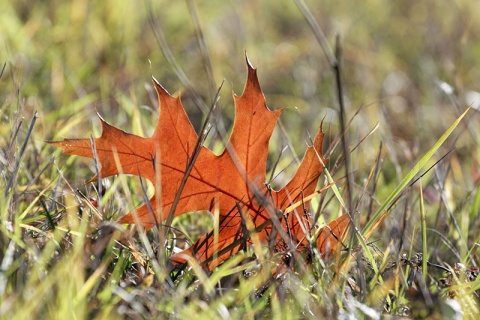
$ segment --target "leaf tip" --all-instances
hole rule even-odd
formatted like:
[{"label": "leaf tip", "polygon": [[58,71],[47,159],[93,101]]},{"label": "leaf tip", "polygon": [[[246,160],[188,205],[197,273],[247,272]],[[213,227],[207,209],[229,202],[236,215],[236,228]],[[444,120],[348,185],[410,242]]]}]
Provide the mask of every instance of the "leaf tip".
[{"label": "leaf tip", "polygon": [[58,141],[50,140],[46,140],[45,143],[49,144],[55,147],[60,147],[61,149],[64,141]]},{"label": "leaf tip", "polygon": [[100,121],[102,132],[102,137],[106,131],[107,132],[109,129],[111,130],[116,128],[110,124],[97,112],[97,115]]},{"label": "leaf tip", "polygon": [[249,70],[256,71],[256,68],[253,67],[251,61],[249,60],[247,52],[245,50],[245,57],[247,66]]},{"label": "leaf tip", "polygon": [[98,180],[98,175],[96,175],[94,176],[85,183],[85,184],[94,183],[92,182],[97,182]]},{"label": "leaf tip", "polygon": [[154,76],[152,76],[152,81],[154,85],[156,91],[159,96],[170,96],[169,92],[166,90]]},{"label": "leaf tip", "polygon": [[102,128],[104,124],[109,125],[108,123],[101,115],[97,110],[96,113],[96,114],[100,121],[102,126]]},{"label": "leaf tip", "polygon": [[245,57],[248,71],[247,78],[247,82],[246,82],[243,94],[251,90],[253,90],[253,92],[262,92],[261,89],[257,74],[257,69],[253,67],[251,62],[248,57],[247,52],[245,52]]}]

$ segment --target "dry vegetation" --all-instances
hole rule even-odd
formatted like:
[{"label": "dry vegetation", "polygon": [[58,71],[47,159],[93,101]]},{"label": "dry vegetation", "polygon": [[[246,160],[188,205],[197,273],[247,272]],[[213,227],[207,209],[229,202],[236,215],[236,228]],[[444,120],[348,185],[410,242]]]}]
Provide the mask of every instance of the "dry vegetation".
[{"label": "dry vegetation", "polygon": [[[0,199],[0,318],[15,318],[189,318],[330,318],[477,318],[480,312],[477,245],[480,235],[480,210],[479,119],[476,108],[480,105],[480,5],[475,1],[362,1],[310,1],[306,2],[331,48],[340,34],[347,147],[342,147],[342,129],[335,75],[329,60],[295,1],[123,1],[12,1],[2,4],[0,12]],[[363,248],[355,234],[344,243],[348,249],[325,262],[315,251],[307,268],[298,265],[268,277],[251,249],[241,253],[208,274],[197,268],[171,270],[167,257],[185,242],[192,243],[214,224],[208,213],[193,213],[175,219],[172,225],[183,241],[161,243],[157,229],[125,238],[125,228],[112,223],[144,201],[144,189],[151,194],[152,188],[136,178],[118,176],[93,185],[85,183],[96,169],[92,161],[63,155],[44,141],[69,137],[100,136],[96,111],[118,128],[144,136],[151,135],[159,114],[149,76],[153,75],[171,92],[178,90],[190,118],[199,131],[204,116],[198,107],[198,98],[209,106],[222,79],[226,79],[221,95],[218,117],[230,129],[234,117],[231,91],[242,93],[245,75],[244,50],[257,68],[267,103],[272,109],[287,107],[281,118],[282,130],[276,130],[270,143],[269,170],[273,167],[281,151],[285,149],[276,170],[284,170],[272,183],[275,188],[285,185],[296,168],[295,159],[303,154],[308,138],[324,117],[325,149],[331,159],[326,169],[338,183],[339,197],[332,188],[313,200],[312,211],[320,212],[319,225],[340,215],[342,199],[352,210],[360,233],[376,213],[389,208],[388,215]],[[435,143],[470,105],[474,107],[444,142]],[[205,144],[217,152],[223,150],[223,139],[212,131]],[[348,162],[350,188],[346,185],[345,158]],[[425,164],[421,160],[430,151],[436,151]],[[420,171],[411,173],[419,163],[424,165]]]}]

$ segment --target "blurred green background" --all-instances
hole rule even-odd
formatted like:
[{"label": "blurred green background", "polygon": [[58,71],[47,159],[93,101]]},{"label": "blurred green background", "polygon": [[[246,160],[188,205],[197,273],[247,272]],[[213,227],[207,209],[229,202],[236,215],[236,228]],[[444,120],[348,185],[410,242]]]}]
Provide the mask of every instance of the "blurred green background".
[{"label": "blurred green background", "polygon": [[[259,67],[259,77],[269,105],[273,108],[286,107],[286,126],[300,126],[312,130],[327,113],[326,109],[337,109],[331,70],[325,57],[304,18],[293,1],[155,1],[151,2],[117,1],[20,1],[4,1],[0,15],[0,60],[7,63],[5,76],[15,80],[9,84],[3,79],[2,96],[12,92],[11,85],[19,89],[22,97],[21,110],[27,114],[37,109],[46,121],[80,112],[80,116],[96,108],[107,118],[119,125],[129,121],[116,111],[123,98],[134,100],[135,105],[152,104],[146,97],[144,88],[152,74],[171,92],[186,89],[164,57],[153,32],[150,17],[154,19],[157,30],[161,29],[177,63],[187,76],[193,87],[209,105],[212,95],[212,79],[208,76],[197,40],[192,5],[196,10],[213,71],[213,90],[226,78],[221,101],[227,107],[226,114],[231,117],[231,87],[238,95],[242,91],[245,75],[244,51],[246,50],[254,66]],[[457,112],[439,84],[439,80],[451,86],[461,105],[480,102],[463,100],[467,92],[478,90],[480,71],[476,68],[480,55],[479,22],[480,4],[476,1],[369,1],[359,3],[347,1],[308,1],[308,5],[332,45],[336,35],[340,34],[344,52],[344,76],[350,114],[364,103],[370,105],[361,116],[363,121],[356,121],[357,130],[365,130],[378,122],[383,125],[385,116],[392,127],[392,133],[409,142],[438,134],[437,126],[451,123],[451,115]],[[185,92],[186,109],[194,116],[197,111],[191,104]],[[52,125],[44,123],[44,137],[52,136]],[[430,113],[433,105],[442,111],[442,115]],[[91,129],[87,125],[82,129],[87,132]]]},{"label": "blurred green background", "polygon": [[[246,76],[245,51],[258,71],[260,82],[270,108],[286,108],[281,121],[297,155],[302,155],[309,132],[313,133],[325,116],[326,149],[339,133],[338,107],[332,70],[312,31],[294,1],[145,1],[117,0],[95,1],[80,0],[68,1],[4,1],[0,11],[0,64],[7,64],[0,82],[1,112],[0,144],[6,145],[17,118],[26,118],[23,133],[35,110],[40,116],[33,132],[33,151],[45,156],[53,151],[44,140],[99,135],[99,127],[95,110],[116,127],[145,136],[153,131],[158,115],[150,78],[153,74],[171,93],[181,94],[186,109],[196,127],[200,126],[202,114],[194,102],[192,87],[208,106],[221,80],[226,80],[221,94],[222,117],[228,129],[233,120],[233,102],[230,91],[241,94]],[[333,48],[336,35],[341,35],[347,115],[348,119],[355,117],[348,131],[351,147],[355,146],[378,124],[379,128],[352,153],[353,167],[358,194],[374,162],[380,142],[384,143],[383,156],[386,160],[382,174],[386,184],[395,184],[468,105],[480,105],[480,1],[417,1],[306,1]],[[474,186],[478,167],[478,118],[471,112],[469,131],[456,141],[457,152],[453,172],[461,183],[458,198]],[[287,139],[277,131],[271,143],[271,158],[275,159]],[[87,179],[90,174],[86,165],[69,171],[64,175],[76,179]],[[157,37],[163,33],[176,65],[166,59]],[[281,166],[287,166],[294,155],[287,153]],[[454,144],[452,139],[444,146],[446,152]],[[331,157],[337,157],[341,149],[337,146]],[[201,32],[205,47],[199,39]],[[177,76],[183,72],[187,78]]]}]

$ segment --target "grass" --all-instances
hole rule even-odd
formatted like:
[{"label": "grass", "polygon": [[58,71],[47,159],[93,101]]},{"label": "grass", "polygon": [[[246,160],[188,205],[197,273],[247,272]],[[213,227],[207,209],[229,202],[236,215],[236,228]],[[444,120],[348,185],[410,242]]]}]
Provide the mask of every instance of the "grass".
[{"label": "grass", "polygon": [[[362,3],[327,1],[306,3],[328,44],[333,47],[337,34],[341,34],[343,109],[339,107],[334,68],[295,2],[234,2],[221,1],[146,2],[139,5],[129,1],[52,1],[4,3],[0,15],[0,102],[0,318],[187,318],[193,316],[200,318],[377,318],[386,317],[429,318],[479,317],[478,245],[480,236],[479,141],[477,108],[480,100],[478,91],[480,42],[477,2],[384,2],[369,0]],[[319,212],[319,223],[328,222],[342,212],[342,203],[352,211],[359,233],[344,242],[349,249],[324,262],[315,251],[308,266],[296,266],[272,279],[268,270],[270,253],[248,250],[233,257],[211,273],[196,267],[170,273],[167,257],[178,247],[199,238],[215,224],[209,213],[192,213],[173,220],[173,225],[186,240],[160,244],[158,232],[131,234],[111,222],[143,202],[142,183],[135,178],[122,176],[106,179],[100,184],[85,184],[96,169],[91,161],[65,156],[46,144],[45,140],[100,135],[96,111],[115,126],[145,137],[153,132],[158,113],[150,78],[152,74],[171,92],[179,90],[188,113],[198,131],[204,119],[200,104],[210,105],[221,80],[226,79],[220,101],[221,113],[214,114],[230,129],[233,119],[231,91],[241,93],[245,79],[244,50],[257,70],[269,107],[287,107],[270,143],[269,170],[285,147],[276,172],[283,171],[272,183],[281,188],[297,169],[295,162],[303,153],[309,136],[324,118],[328,174],[338,184],[312,200],[314,213]],[[223,149],[221,137],[209,135],[205,144],[217,152]],[[388,215],[369,236],[370,230],[387,209]],[[461,122],[455,122],[469,106],[473,107]],[[363,244],[358,234],[370,237]],[[346,128],[342,143],[342,122]]]}]

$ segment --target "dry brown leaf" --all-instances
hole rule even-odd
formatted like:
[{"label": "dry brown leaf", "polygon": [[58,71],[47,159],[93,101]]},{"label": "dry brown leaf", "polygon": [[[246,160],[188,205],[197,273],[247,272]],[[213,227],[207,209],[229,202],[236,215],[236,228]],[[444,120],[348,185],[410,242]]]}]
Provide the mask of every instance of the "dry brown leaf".
[{"label": "dry brown leaf", "polygon": [[[312,145],[308,147],[300,165],[291,181],[279,191],[272,190],[265,183],[266,166],[269,140],[282,110],[270,111],[267,107],[255,70],[247,60],[248,76],[243,95],[235,97],[235,118],[232,133],[224,152],[218,156],[202,145],[174,212],[175,217],[187,212],[218,209],[220,217],[219,235],[215,242],[210,232],[184,252],[172,256],[173,263],[183,263],[186,257],[191,255],[211,269],[240,249],[242,244],[249,245],[251,240],[245,232],[248,219],[252,222],[260,240],[267,242],[272,233],[272,224],[282,229],[277,234],[279,246],[288,242],[297,247],[304,247],[307,243],[303,229],[308,230],[313,226],[310,217],[302,211],[309,210],[309,201],[304,204],[301,212],[283,215],[281,211],[315,191],[318,179],[323,170],[323,164],[328,160],[322,157],[323,134],[320,126]],[[121,219],[120,223],[135,223],[134,215],[148,229],[166,220],[196,145],[198,137],[186,114],[179,98],[172,97],[154,78],[153,83],[158,95],[160,115],[155,131],[149,139],[127,133],[110,125],[100,117],[102,128],[102,137],[94,139],[97,159],[101,165],[100,176],[104,178],[119,173],[114,154],[118,155],[122,173],[143,176],[158,187],[149,204],[145,204]],[[332,222],[320,232],[317,243],[321,252],[334,250],[348,228],[349,218],[344,215]],[[51,144],[63,149],[64,153],[94,158],[90,139],[65,139]],[[155,169],[160,170],[156,175]]]}]

